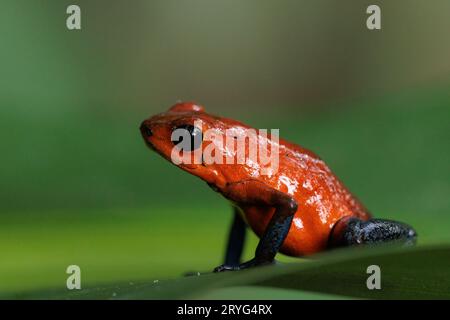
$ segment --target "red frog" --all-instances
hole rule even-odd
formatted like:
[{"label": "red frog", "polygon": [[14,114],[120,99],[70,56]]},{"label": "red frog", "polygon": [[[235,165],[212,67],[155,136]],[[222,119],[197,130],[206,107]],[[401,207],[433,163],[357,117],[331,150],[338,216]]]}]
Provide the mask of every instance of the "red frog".
[{"label": "red frog", "polygon": [[[141,124],[140,131],[147,145],[153,150],[182,169],[204,180],[208,185],[231,201],[235,211],[226,252],[224,264],[218,267],[214,271],[238,270],[273,263],[277,252],[298,257],[312,254],[336,247],[385,242],[395,240],[414,245],[417,233],[408,225],[390,220],[373,219],[367,209],[357,200],[319,157],[312,152],[300,146],[281,139],[276,142],[268,135],[255,137],[259,144],[272,145],[276,143],[278,154],[278,167],[271,172],[262,175],[262,166],[256,161],[214,163],[204,161],[202,156],[198,162],[185,163],[175,160],[173,150],[181,141],[173,138],[174,130],[184,129],[191,139],[185,152],[190,152],[193,160],[196,151],[204,152],[211,141],[203,141],[203,133],[209,130],[225,136],[230,132],[244,135],[253,128],[237,121],[208,114],[202,106],[189,102],[175,104],[166,112],[150,117]],[[244,263],[240,262],[247,224],[260,239],[253,259]],[[228,150],[222,145],[222,149],[226,154]],[[248,146],[244,154],[249,155]]]}]

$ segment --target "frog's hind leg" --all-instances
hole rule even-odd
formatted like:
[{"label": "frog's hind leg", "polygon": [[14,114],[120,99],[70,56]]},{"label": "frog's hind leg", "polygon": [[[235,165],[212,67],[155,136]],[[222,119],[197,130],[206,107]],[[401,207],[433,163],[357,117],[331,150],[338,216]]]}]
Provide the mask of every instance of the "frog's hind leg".
[{"label": "frog's hind leg", "polygon": [[329,247],[335,247],[350,246],[364,244],[374,244],[394,241],[402,243],[405,245],[415,245],[417,234],[413,228],[406,224],[394,221],[381,219],[370,219],[366,221],[356,218],[346,217],[338,221],[333,228],[330,236],[329,243]]}]

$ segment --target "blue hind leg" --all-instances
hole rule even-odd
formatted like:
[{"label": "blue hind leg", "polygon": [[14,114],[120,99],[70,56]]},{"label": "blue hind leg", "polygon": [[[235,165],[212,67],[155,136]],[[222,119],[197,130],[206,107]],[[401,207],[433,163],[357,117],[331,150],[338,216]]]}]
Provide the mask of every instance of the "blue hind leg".
[{"label": "blue hind leg", "polygon": [[364,221],[357,218],[343,218],[334,225],[329,241],[330,247],[337,247],[358,245],[365,244],[373,244],[389,242],[393,241],[402,243],[405,245],[414,245],[417,238],[417,233],[412,227],[406,224],[390,220],[378,219],[371,219]]}]

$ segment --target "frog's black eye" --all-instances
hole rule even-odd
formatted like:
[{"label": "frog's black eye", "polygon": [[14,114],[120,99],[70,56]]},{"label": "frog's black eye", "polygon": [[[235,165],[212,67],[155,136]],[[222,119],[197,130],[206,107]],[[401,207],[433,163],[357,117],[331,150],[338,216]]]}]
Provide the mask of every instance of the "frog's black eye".
[{"label": "frog's black eye", "polygon": [[173,129],[171,140],[175,145],[179,145],[183,150],[188,151],[192,151],[199,148],[202,142],[202,132],[199,128],[192,125],[180,125]]}]

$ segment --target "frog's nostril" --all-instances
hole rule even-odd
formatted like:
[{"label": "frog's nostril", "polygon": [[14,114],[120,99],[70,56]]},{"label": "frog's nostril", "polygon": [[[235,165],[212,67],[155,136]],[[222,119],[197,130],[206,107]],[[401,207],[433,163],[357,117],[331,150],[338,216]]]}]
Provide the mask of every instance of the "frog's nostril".
[{"label": "frog's nostril", "polygon": [[143,123],[140,128],[142,133],[146,136],[149,137],[153,135],[151,128]]}]

